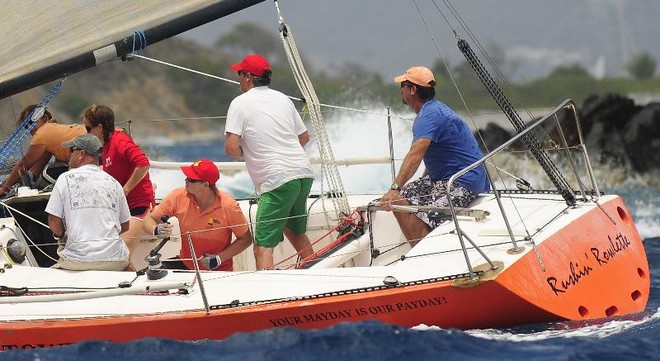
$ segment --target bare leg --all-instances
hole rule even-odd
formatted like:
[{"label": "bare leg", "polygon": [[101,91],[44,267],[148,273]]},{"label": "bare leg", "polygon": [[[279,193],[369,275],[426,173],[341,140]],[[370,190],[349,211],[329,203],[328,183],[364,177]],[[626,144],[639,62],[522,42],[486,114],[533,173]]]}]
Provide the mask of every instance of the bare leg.
[{"label": "bare leg", "polygon": [[259,246],[254,243],[253,248],[255,258],[256,270],[273,269],[274,265],[273,258],[273,248],[270,248]]},{"label": "bare leg", "polygon": [[[131,255],[132,257],[141,240],[143,240],[150,235],[142,230],[142,220],[134,217],[131,217],[129,225],[129,230],[123,233],[121,236],[128,248],[130,257]],[[126,270],[130,271],[134,271],[136,270],[132,262],[130,262]]]},{"label": "bare leg", "polygon": [[[400,212],[394,211],[394,215],[397,220],[402,231],[412,248],[423,238],[430,233],[430,227],[423,221],[414,214],[409,212]],[[402,199],[397,203],[404,205],[410,205],[409,201]]]},{"label": "bare leg", "polygon": [[292,245],[303,259],[312,255],[313,253],[313,248],[311,247],[311,243],[308,237],[305,233],[301,234],[297,234],[288,228],[285,228],[284,231],[285,236],[288,238]]}]

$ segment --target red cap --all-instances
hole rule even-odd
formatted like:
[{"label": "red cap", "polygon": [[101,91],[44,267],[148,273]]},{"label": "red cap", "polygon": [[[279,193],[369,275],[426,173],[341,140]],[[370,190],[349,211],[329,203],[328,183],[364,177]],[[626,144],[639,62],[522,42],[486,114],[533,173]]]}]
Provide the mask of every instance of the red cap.
[{"label": "red cap", "polygon": [[211,184],[215,184],[219,178],[219,171],[215,164],[211,161],[207,159],[196,160],[191,166],[180,166],[184,174],[187,177],[191,179],[200,180],[207,182]]},{"label": "red cap", "polygon": [[267,60],[262,56],[258,54],[252,54],[247,56],[239,63],[231,65],[230,69],[235,72],[241,71],[245,71],[249,73],[258,77],[262,77],[264,75],[264,71],[271,69],[269,64]]}]

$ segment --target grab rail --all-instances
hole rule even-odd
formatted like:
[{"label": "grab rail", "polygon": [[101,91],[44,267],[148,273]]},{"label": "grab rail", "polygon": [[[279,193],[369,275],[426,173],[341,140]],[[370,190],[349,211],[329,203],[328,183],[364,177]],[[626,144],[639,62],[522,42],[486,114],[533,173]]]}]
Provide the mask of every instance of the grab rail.
[{"label": "grab rail", "polygon": [[[461,229],[457,216],[457,211],[450,200],[451,188],[456,180],[470,171],[482,165],[486,168],[486,162],[531,132],[550,119],[554,118],[557,123],[557,128],[563,144],[567,152],[569,152],[564,134],[556,114],[563,109],[568,109],[572,111],[573,117],[577,127],[580,150],[584,156],[586,171],[589,177],[592,187],[595,191],[595,197],[598,197],[599,193],[598,189],[586,148],[584,145],[584,141],[580,123],[575,104],[572,100],[567,99],[558,106],[548,115],[535,122],[501,145],[477,161],[461,170],[450,177],[447,186],[447,197],[450,210],[469,271],[471,277],[475,278],[475,273],[472,267],[463,238],[467,236]],[[517,250],[516,240],[511,230],[510,223],[499,198],[499,193],[492,181],[491,186],[495,195],[510,237],[512,243]],[[569,162],[573,173],[584,195],[584,192],[580,178],[570,153],[568,153]],[[470,241],[470,242],[479,252],[483,254],[477,245]],[[491,267],[495,267],[490,261]]]}]

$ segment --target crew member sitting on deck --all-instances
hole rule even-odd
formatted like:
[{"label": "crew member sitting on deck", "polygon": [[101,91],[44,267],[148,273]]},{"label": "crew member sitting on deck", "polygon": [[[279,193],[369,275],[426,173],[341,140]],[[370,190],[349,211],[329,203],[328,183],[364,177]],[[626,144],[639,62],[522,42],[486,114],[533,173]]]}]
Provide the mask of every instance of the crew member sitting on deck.
[{"label": "crew member sitting on deck", "polygon": [[[404,205],[448,207],[447,192],[447,182],[452,175],[480,159],[482,154],[470,129],[453,110],[435,98],[435,79],[430,69],[422,66],[417,66],[408,69],[403,75],[394,78],[395,83],[400,83],[402,101],[418,114],[412,128],[413,137],[411,146],[390,189],[381,198],[381,204],[385,210],[392,210],[392,205]],[[476,197],[478,193],[488,191],[490,187],[485,168],[479,166],[456,180],[449,194],[455,207],[467,207]],[[394,214],[407,240],[413,246],[439,224],[424,212],[415,213],[394,211]],[[417,180],[406,184],[417,171],[423,159],[426,168],[423,176]]]},{"label": "crew member sitting on deck", "polygon": [[119,235],[128,230],[130,217],[128,205],[121,185],[113,178],[98,167],[102,152],[100,139],[90,134],[85,134],[61,145],[70,149],[70,170],[62,174],[56,182],[45,210],[48,214],[48,224],[59,244],[58,253],[60,257],[58,261],[53,267],[74,270],[101,270],[120,271],[125,269],[129,262],[129,251]]},{"label": "crew member sitting on deck", "polygon": [[[162,216],[177,216],[182,235],[180,252],[178,258],[163,262],[163,268],[176,269],[195,269],[187,236],[192,237],[192,242],[201,270],[233,271],[233,257],[245,250],[252,242],[252,235],[247,222],[236,200],[230,195],[219,190],[216,186],[219,176],[219,170],[211,160],[202,159],[181,168],[185,176],[185,188],[178,188],[169,193],[161,203],[144,219],[143,229],[159,238],[167,238],[171,233],[171,225],[163,223]],[[232,243],[232,233],[236,238]]]}]

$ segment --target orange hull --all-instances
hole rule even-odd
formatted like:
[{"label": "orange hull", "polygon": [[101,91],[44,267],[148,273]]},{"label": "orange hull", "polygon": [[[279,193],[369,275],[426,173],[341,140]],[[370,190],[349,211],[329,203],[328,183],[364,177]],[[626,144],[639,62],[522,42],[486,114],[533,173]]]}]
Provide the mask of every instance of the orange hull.
[{"label": "orange hull", "polygon": [[559,320],[582,320],[634,313],[643,311],[649,296],[650,281],[647,261],[640,237],[621,200],[617,199],[602,205],[612,220],[597,207],[545,241],[537,248],[546,271],[541,268],[535,253],[530,252],[491,281],[478,282],[471,286],[458,287],[450,280],[436,280],[405,285],[314,297],[310,299],[213,309],[208,313],[201,311],[132,316],[40,321],[15,321],[2,323],[0,327],[0,344],[3,349],[57,346],[90,339],[124,341],[148,337],[157,337],[186,340],[221,339],[238,332],[247,332],[278,327],[294,327],[308,329],[327,327],[338,323],[372,320],[409,327],[422,324],[461,329],[498,327]]}]

